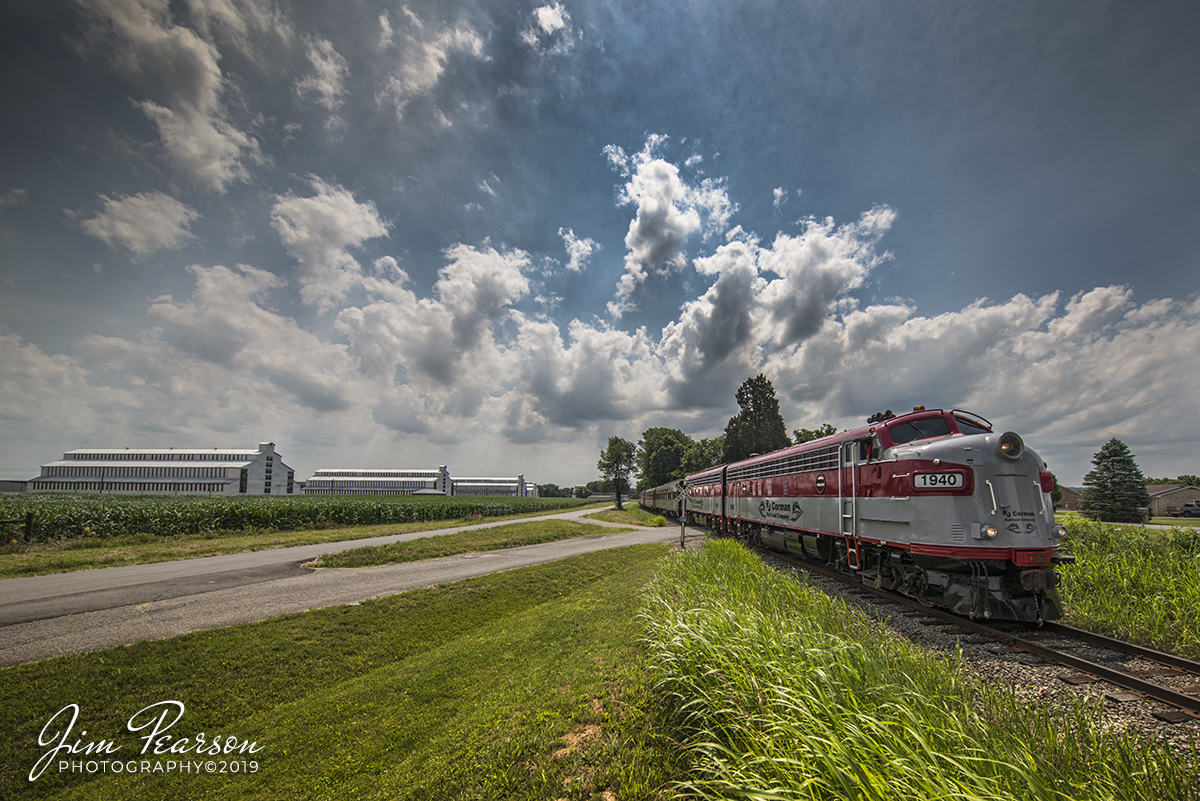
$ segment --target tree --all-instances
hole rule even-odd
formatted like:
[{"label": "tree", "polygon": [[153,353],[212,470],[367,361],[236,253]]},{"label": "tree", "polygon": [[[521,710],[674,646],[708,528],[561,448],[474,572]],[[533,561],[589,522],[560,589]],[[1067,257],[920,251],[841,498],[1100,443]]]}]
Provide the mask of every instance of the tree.
[{"label": "tree", "polygon": [[1192,475],[1181,475],[1174,478],[1146,478],[1146,485],[1153,485],[1178,484],[1188,486],[1200,487],[1200,476]]},{"label": "tree", "polygon": [[692,442],[688,447],[684,455],[682,470],[684,476],[695,474],[711,467],[721,464],[723,455],[724,435],[709,439],[702,439]]},{"label": "tree", "polygon": [[572,497],[572,487],[562,487],[552,484],[538,484],[537,487],[539,497]]},{"label": "tree", "polygon": [[601,452],[597,467],[603,477],[612,483],[616,498],[616,506],[618,510],[622,509],[621,500],[622,494],[628,492],[630,475],[636,468],[636,450],[634,444],[615,435],[608,439],[607,448]]},{"label": "tree", "polygon": [[1095,468],[1084,477],[1084,487],[1080,501],[1080,509],[1083,514],[1106,522],[1135,523],[1142,522],[1138,507],[1150,507],[1150,497],[1145,488],[1145,479],[1127,445],[1114,437],[1097,452],[1092,461]]},{"label": "tree", "polygon": [[638,491],[659,486],[684,477],[685,473],[683,469],[684,458],[688,448],[692,443],[692,439],[678,429],[658,428],[651,428],[644,431],[637,445],[636,457],[639,476],[637,487]]},{"label": "tree", "polygon": [[729,420],[725,430],[723,459],[727,462],[739,461],[755,453],[766,453],[791,445],[772,382],[762,374],[755,377],[746,380],[737,390],[736,397],[741,411]]},{"label": "tree", "polygon": [[793,430],[794,440],[794,444],[800,444],[822,438],[837,433],[837,429],[833,424],[826,423],[819,426],[816,430],[806,428]]}]

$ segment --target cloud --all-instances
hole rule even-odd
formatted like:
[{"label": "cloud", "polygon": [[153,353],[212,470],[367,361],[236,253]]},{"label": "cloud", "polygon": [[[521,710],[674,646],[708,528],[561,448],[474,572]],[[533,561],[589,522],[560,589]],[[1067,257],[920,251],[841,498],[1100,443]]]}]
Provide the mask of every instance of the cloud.
[{"label": "cloud", "polygon": [[346,90],[345,85],[350,73],[348,62],[334,48],[330,41],[323,39],[306,41],[306,54],[313,70],[311,74],[297,80],[295,86],[297,95],[302,98],[312,97],[316,103],[331,114],[326,123],[327,129],[334,130],[344,127],[344,121],[334,113],[341,107]]},{"label": "cloud", "polygon": [[200,216],[195,210],[175,199],[158,191],[114,198],[101,195],[102,209],[95,217],[82,221],[81,226],[85,232],[114,248],[125,247],[137,257],[143,258],[163,249],[178,248],[194,237],[187,227]]},{"label": "cloud", "polygon": [[19,205],[25,202],[29,195],[28,190],[21,188],[15,188],[0,194],[0,212]]},{"label": "cloud", "polygon": [[520,35],[523,42],[530,47],[548,54],[560,54],[570,51],[578,42],[580,35],[571,25],[571,19],[565,8],[559,2],[535,8],[530,26],[522,31]]},{"label": "cloud", "polygon": [[588,238],[579,239],[570,228],[558,228],[558,235],[563,238],[569,260],[566,268],[573,272],[581,272],[586,266],[588,260],[594,252],[600,249],[600,245],[592,239]]},{"label": "cloud", "polygon": [[442,267],[431,298],[420,299],[406,287],[407,277],[401,270],[394,280],[368,278],[363,284],[375,300],[362,307],[350,307],[339,313],[338,328],[349,338],[351,351],[370,375],[390,382],[399,365],[407,376],[431,380],[446,390],[435,389],[445,405],[475,407],[496,382],[503,382],[504,369],[509,363],[504,352],[519,319],[512,307],[530,291],[525,273],[531,262],[524,251],[499,251],[493,248],[456,245],[445,252],[447,263]]},{"label": "cloud", "polygon": [[181,176],[193,184],[221,192],[231,183],[248,177],[245,161],[259,159],[258,142],[232,124],[219,100],[225,84],[218,63],[220,56],[216,46],[193,31],[172,21],[168,3],[161,0],[80,0],[89,21],[84,48],[86,53],[101,53],[122,73],[144,86],[152,97],[134,103],[157,127],[168,163]]},{"label": "cloud", "polygon": [[818,331],[837,298],[861,286],[867,274],[890,255],[875,253],[874,246],[895,220],[895,211],[886,207],[877,207],[863,215],[857,223],[839,226],[830,217],[822,221],[809,220],[800,236],[778,235],[771,248],[761,252],[759,268],[780,277],[768,283],[762,294],[763,307],[769,312],[772,328],[762,336],[776,348],[791,346]]},{"label": "cloud", "polygon": [[451,58],[457,54],[465,54],[475,58],[484,58],[484,39],[468,25],[432,30],[405,7],[406,20],[403,30],[397,30],[386,13],[380,17],[380,45],[393,59],[384,84],[378,95],[378,101],[393,108],[398,118],[402,119],[409,104],[414,100],[428,93],[437,85]]},{"label": "cloud", "polygon": [[608,305],[609,314],[618,318],[635,307],[634,296],[641,285],[653,275],[665,275],[680,271],[687,263],[686,246],[689,236],[703,228],[706,237],[723,231],[736,207],[729,199],[723,180],[706,179],[693,186],[682,180],[678,167],[658,156],[657,151],[667,141],[665,136],[653,135],[648,138],[642,152],[628,157],[620,147],[611,145],[604,149],[611,165],[620,170],[628,182],[619,190],[618,203],[636,206],[636,214],[629,226],[625,241],[628,252],[625,259],[625,272],[618,285],[616,299]]},{"label": "cloud", "polygon": [[307,303],[315,304],[323,311],[330,309],[334,300],[341,298],[362,279],[361,266],[348,250],[370,239],[387,235],[388,228],[372,202],[358,203],[350,191],[313,177],[310,182],[315,194],[308,197],[297,197],[291,194],[278,196],[271,210],[272,223],[289,254],[297,260],[302,299]]},{"label": "cloud", "polygon": [[959,311],[928,318],[905,306],[872,306],[825,320],[819,333],[790,351],[773,353],[764,366],[780,391],[809,422],[849,415],[859,417],[884,407],[901,408],[911,404],[955,405],[975,410],[1025,434],[1045,458],[1082,464],[1107,437],[1120,436],[1147,448],[1178,447],[1200,423],[1194,402],[1200,383],[1196,353],[1200,353],[1200,303],[1157,300],[1134,306],[1127,287],[1097,287],[1061,305],[1057,292],[1034,299],[1021,294],[997,305],[981,300]]}]

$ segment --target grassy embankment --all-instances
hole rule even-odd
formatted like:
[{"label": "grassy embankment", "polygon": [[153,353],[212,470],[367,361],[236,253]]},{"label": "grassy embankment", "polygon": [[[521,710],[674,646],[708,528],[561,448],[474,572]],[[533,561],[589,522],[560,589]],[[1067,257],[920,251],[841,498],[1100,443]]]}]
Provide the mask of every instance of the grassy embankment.
[{"label": "grassy embankment", "polygon": [[655,527],[662,527],[667,525],[668,521],[662,516],[648,513],[635,504],[624,504],[621,510],[613,508],[604,510],[586,515],[588,518],[616,524]]},{"label": "grassy embankment", "polygon": [[[682,772],[641,659],[637,613],[640,592],[667,548],[649,545],[613,550],[350,605],[99,652],[52,659],[0,671],[0,794],[7,798],[97,799],[198,798],[575,799],[652,799]],[[194,739],[200,731],[257,743],[259,753],[225,758],[258,765],[257,772],[239,774],[58,772],[56,763],[33,783],[27,775],[46,748],[38,747],[39,732],[53,713],[74,702],[82,708],[73,739],[107,738],[123,748],[109,759],[213,761],[196,755],[137,756],[143,742],[125,729],[127,719],[146,705],[167,700],[185,702],[187,711],[169,734]]]},{"label": "grassy embankment", "polygon": [[1026,707],[1007,688],[970,683],[951,661],[898,640],[859,612],[771,569],[733,541],[716,541],[701,550],[671,557],[650,589],[645,617],[651,661],[662,692],[670,699],[694,768],[683,789],[701,798],[808,799],[979,799],[1085,801],[1092,799],[1192,799],[1200,797],[1200,778],[1173,753],[1134,738],[1100,730],[1091,711],[1080,707],[1060,714]]},{"label": "grassy embankment", "polygon": [[[422,519],[411,522],[364,525],[335,525],[297,530],[264,529],[252,526],[242,529],[224,529],[204,530],[189,534],[165,535],[127,530],[110,536],[70,536],[37,543],[10,542],[0,547],[0,579],[87,569],[149,563],[215,555],[387,536],[559,513],[563,508],[535,508],[507,515],[483,515],[454,519],[437,519],[434,515],[440,510],[429,504]],[[99,511],[104,506],[98,502],[95,506]]]},{"label": "grassy embankment", "polygon": [[370,546],[324,555],[305,566],[316,568],[354,568],[410,562],[468,553],[490,551],[551,542],[571,538],[625,532],[633,529],[605,527],[567,520],[547,520],[517,523],[444,535],[432,536],[378,546]]},{"label": "grassy embankment", "polygon": [[1061,591],[1067,612],[1064,623],[1200,660],[1200,532],[1192,528],[1150,529],[1137,525],[1103,524],[1073,515],[1059,517],[1068,530],[1065,549],[1076,557],[1076,564],[1058,568],[1063,580]]}]

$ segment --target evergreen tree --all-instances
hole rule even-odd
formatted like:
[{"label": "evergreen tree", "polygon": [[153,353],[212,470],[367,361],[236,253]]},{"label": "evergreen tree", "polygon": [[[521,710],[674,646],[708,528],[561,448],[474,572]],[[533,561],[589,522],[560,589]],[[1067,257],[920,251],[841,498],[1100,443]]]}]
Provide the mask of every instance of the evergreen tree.
[{"label": "evergreen tree", "polygon": [[1145,479],[1127,445],[1114,437],[1097,452],[1092,461],[1095,467],[1083,480],[1084,488],[1080,501],[1080,509],[1083,514],[1105,522],[1134,523],[1142,522],[1138,507],[1150,507],[1150,497],[1145,488]]},{"label": "evergreen tree", "polygon": [[755,453],[766,453],[786,447],[791,444],[784,421],[779,410],[779,404],[772,382],[762,374],[746,380],[737,390],[736,399],[742,411],[730,419],[725,429],[723,458],[726,463],[746,458]]},{"label": "evergreen tree", "polygon": [[605,480],[611,483],[616,496],[616,509],[622,509],[621,496],[628,493],[630,475],[636,467],[635,447],[632,443],[617,436],[612,436],[608,441],[607,447],[601,454],[596,467]]}]

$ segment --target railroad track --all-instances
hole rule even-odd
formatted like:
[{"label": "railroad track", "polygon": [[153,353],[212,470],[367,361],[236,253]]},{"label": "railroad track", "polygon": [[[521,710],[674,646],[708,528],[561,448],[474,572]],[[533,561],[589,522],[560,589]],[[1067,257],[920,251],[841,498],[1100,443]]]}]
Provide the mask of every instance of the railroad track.
[{"label": "railroad track", "polygon": [[[1053,622],[1047,622],[1038,627],[1028,624],[1002,622],[993,624],[972,620],[921,604],[907,597],[859,583],[844,573],[774,551],[758,549],[760,553],[780,560],[805,571],[841,582],[853,593],[865,597],[876,597],[909,610],[930,625],[959,628],[972,634],[976,644],[990,641],[1013,652],[1027,654],[1035,660],[1066,666],[1077,672],[1058,677],[1063,681],[1074,685],[1104,682],[1119,689],[1105,691],[1106,698],[1117,703],[1151,699],[1167,704],[1171,709],[1156,709],[1151,712],[1154,718],[1169,723],[1200,720],[1200,663]],[[1143,663],[1145,667],[1125,670],[1115,667],[1115,662],[1132,660]],[[1088,653],[1089,658],[1071,652],[1081,650]]]}]

